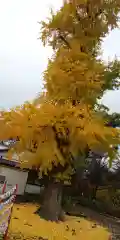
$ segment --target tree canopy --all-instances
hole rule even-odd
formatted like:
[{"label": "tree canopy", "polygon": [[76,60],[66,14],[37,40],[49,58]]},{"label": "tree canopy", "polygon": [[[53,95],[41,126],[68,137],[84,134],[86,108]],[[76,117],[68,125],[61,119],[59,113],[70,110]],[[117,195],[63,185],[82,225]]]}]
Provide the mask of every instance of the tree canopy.
[{"label": "tree canopy", "polygon": [[1,128],[0,135],[0,139],[7,139],[11,138],[18,139],[13,150],[19,154],[21,162],[26,166],[30,167],[35,165],[39,171],[45,174],[52,173],[52,177],[63,179],[67,178],[74,172],[74,160],[78,153],[83,153],[87,147],[93,150],[100,150],[108,153],[111,159],[115,153],[110,145],[119,144],[119,131],[105,125],[105,121],[102,115],[95,111],[94,108],[97,101],[107,89],[116,88],[119,84],[119,61],[116,60],[108,65],[103,62],[100,57],[100,48],[102,39],[108,34],[110,30],[118,27],[118,14],[120,10],[120,4],[119,0],[110,1],[102,0],[72,0],[70,1],[65,1],[60,10],[56,13],[51,12],[51,16],[46,22],[42,22],[41,37],[44,45],[50,45],[54,51],[53,55],[44,74],[44,90],[36,103],[26,103],[22,106],[12,109],[8,112],[3,112],[1,117],[0,124]]}]

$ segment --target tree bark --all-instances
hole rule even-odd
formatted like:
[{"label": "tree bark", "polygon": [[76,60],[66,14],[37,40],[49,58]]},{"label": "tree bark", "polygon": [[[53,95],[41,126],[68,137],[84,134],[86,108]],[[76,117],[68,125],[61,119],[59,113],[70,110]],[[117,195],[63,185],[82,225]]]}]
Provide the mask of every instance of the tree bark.
[{"label": "tree bark", "polygon": [[50,182],[46,188],[45,187],[44,193],[43,202],[38,212],[39,215],[46,220],[52,221],[56,221],[56,222],[60,221],[64,221],[65,219],[65,215],[61,205],[62,201],[62,185],[60,183]]},{"label": "tree bark", "polygon": [[98,186],[97,185],[93,187],[92,192],[92,199],[95,200],[96,200],[97,190],[98,190]]}]

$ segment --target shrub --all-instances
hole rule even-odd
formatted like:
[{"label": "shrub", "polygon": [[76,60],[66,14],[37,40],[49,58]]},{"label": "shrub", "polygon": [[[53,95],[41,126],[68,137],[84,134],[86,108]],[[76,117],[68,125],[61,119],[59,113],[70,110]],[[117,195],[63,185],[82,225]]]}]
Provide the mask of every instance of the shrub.
[{"label": "shrub", "polygon": [[3,240],[3,234],[0,233],[0,240]]},{"label": "shrub", "polygon": [[109,201],[110,196],[109,195],[108,189],[104,189],[102,190],[98,190],[97,193],[96,198],[101,201]]},{"label": "shrub", "polygon": [[78,203],[85,207],[88,207],[92,209],[101,213],[105,213],[113,216],[116,217],[120,218],[120,207],[114,205],[110,202],[107,202],[95,200],[94,201],[89,199],[83,198],[84,197],[80,198],[79,199]]}]

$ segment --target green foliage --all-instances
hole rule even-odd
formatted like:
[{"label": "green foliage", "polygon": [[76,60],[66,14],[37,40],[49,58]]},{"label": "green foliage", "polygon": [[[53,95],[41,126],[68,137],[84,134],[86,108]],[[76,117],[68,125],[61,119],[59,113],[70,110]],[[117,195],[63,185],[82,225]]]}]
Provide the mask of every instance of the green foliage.
[{"label": "green foliage", "polygon": [[3,240],[4,237],[3,234],[0,234],[0,240]]},{"label": "green foliage", "polygon": [[104,91],[108,90],[112,90],[119,89],[120,85],[120,60],[119,62],[116,58],[114,61],[110,62],[108,62],[108,65],[105,72],[105,80],[106,80],[104,84],[104,88],[103,86]]},{"label": "green foliage", "polygon": [[110,115],[108,115],[109,122],[111,123],[111,126],[116,127],[120,127],[120,114],[118,113],[114,113]]}]

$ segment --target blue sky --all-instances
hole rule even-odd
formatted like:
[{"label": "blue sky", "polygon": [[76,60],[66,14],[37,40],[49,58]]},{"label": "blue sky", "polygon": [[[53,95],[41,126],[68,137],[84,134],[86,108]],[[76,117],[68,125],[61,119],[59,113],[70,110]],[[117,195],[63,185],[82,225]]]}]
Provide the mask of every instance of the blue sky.
[{"label": "blue sky", "polygon": [[[21,104],[27,100],[31,100],[41,91],[42,85],[42,73],[47,65],[47,60],[51,53],[51,50],[43,47],[39,39],[38,41],[40,27],[38,22],[48,16],[49,10],[51,6],[54,6],[54,9],[58,9],[62,2],[62,0],[46,0],[42,1],[38,0],[0,0],[0,108],[9,108],[13,106]],[[120,30],[115,29],[106,39],[103,45],[104,52],[103,53],[103,58],[106,60],[108,57],[113,58],[115,55],[120,56],[120,48],[119,44],[120,34]],[[120,90],[115,92],[110,92],[104,96],[103,102],[105,103],[110,107],[112,111],[116,111],[120,112],[120,108],[119,104],[120,100]]]}]

